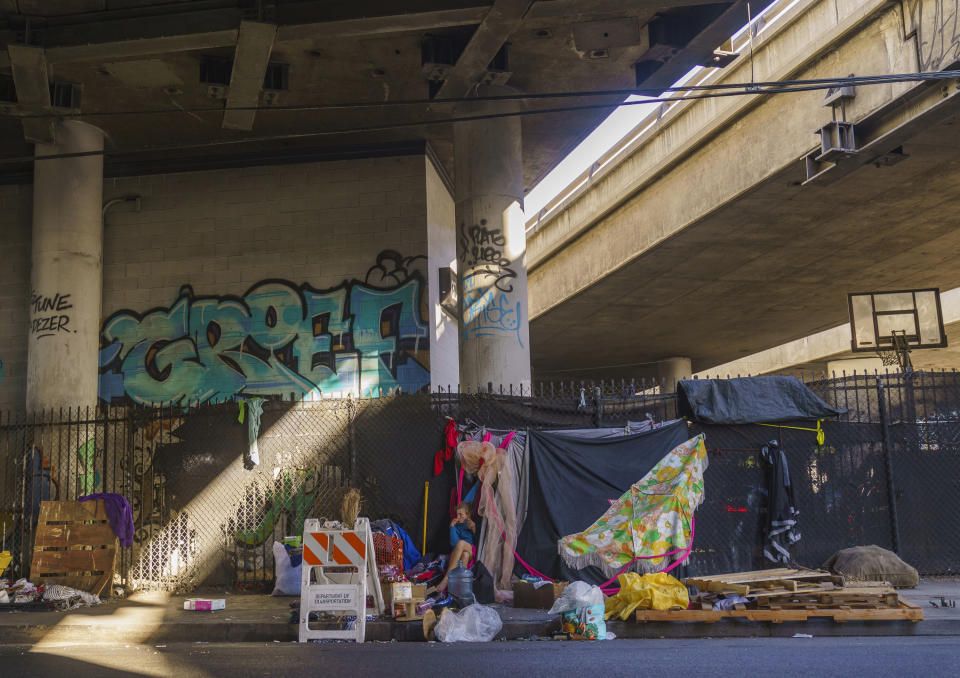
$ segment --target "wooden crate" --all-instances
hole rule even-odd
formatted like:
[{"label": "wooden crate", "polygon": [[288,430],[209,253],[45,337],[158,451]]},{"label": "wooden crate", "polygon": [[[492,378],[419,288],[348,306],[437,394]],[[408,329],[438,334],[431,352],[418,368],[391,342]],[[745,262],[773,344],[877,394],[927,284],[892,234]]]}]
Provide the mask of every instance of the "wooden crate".
[{"label": "wooden crate", "polygon": [[31,579],[36,585],[55,583],[99,595],[105,588],[108,596],[114,572],[118,541],[108,521],[103,500],[82,502],[68,501],[41,501],[35,539],[31,570]]}]

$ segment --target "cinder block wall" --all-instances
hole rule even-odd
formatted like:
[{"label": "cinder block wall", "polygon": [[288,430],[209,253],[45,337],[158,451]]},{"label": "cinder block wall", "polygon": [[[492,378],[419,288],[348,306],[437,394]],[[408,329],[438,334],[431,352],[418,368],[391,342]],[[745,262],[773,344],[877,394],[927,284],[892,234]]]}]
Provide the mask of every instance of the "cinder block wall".
[{"label": "cinder block wall", "polygon": [[32,206],[32,186],[0,186],[0,364],[0,412],[22,409],[25,400],[26,386],[27,337],[29,328],[29,314]]},{"label": "cinder block wall", "polygon": [[[454,252],[453,202],[426,156],[415,155],[105,179],[104,200],[139,194],[140,210],[130,201],[112,206],[105,216],[102,315],[104,334],[122,339],[123,352],[115,356],[100,354],[102,369],[101,392],[121,393],[120,372],[128,383],[139,382],[142,399],[173,397],[175,383],[184,373],[161,374],[168,365],[180,370],[187,346],[171,346],[153,362],[156,372],[123,369],[123,359],[139,339],[177,338],[171,324],[186,321],[194,345],[220,354],[237,335],[231,332],[230,304],[240,301],[249,309],[245,327],[262,350],[259,356],[233,355],[247,375],[246,388],[290,381],[304,387],[327,366],[369,386],[378,380],[386,385],[434,379],[434,383],[456,383],[456,324],[443,316],[427,283],[437,276],[426,256]],[[3,264],[0,268],[0,355],[5,374],[0,385],[0,408],[20,409],[23,403],[30,259],[31,191],[29,186],[1,187]],[[386,366],[389,376],[372,360],[344,362],[341,354],[361,345],[387,350],[380,337],[394,333],[403,345],[392,358],[406,364]],[[285,329],[298,333],[299,368],[290,375],[277,360]],[[207,385],[224,395],[237,385],[235,374],[223,370],[192,389],[199,394]],[[351,320],[343,323],[336,310],[349,304]],[[327,392],[338,382],[326,379]],[[428,191],[431,217],[428,237]]]}]

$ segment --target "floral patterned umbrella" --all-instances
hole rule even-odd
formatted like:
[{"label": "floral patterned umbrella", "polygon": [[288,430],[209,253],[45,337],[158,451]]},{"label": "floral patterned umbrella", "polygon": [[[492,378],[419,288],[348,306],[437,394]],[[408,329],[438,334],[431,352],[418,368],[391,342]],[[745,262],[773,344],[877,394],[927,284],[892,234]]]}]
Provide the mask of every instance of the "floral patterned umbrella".
[{"label": "floral patterned umbrella", "polygon": [[632,571],[653,572],[663,569],[670,552],[686,549],[690,544],[692,515],[703,499],[704,485],[703,473],[708,465],[703,433],[676,447],[613,504],[607,512],[583,532],[562,537],[558,543],[558,550],[565,563],[578,569],[591,565],[599,567],[607,576],[614,576],[629,564]]}]

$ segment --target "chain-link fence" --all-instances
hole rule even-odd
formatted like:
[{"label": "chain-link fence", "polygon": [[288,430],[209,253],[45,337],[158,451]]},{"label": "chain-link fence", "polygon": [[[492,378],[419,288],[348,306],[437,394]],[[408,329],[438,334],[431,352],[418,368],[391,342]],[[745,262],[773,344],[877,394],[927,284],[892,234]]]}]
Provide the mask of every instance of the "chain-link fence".
[{"label": "chain-link fence", "polygon": [[[674,419],[678,403],[668,383],[608,382],[538,385],[533,392],[398,394],[369,399],[326,399],[304,402],[265,400],[258,435],[259,465],[251,464],[247,421],[240,423],[238,402],[162,408],[123,407],[38,413],[32,417],[0,415],[0,457],[3,461],[0,506],[5,548],[14,551],[13,576],[28,576],[34,523],[40,499],[70,500],[89,493],[119,492],[131,499],[136,529],[133,548],[121,549],[115,582],[129,586],[183,591],[212,583],[262,588],[273,583],[273,542],[299,532],[305,517],[339,518],[345,495],[353,487],[360,493],[362,515],[393,519],[429,549],[445,543],[453,476],[449,470],[434,476],[434,461],[448,419],[500,429],[564,429],[625,426],[632,421]],[[764,566],[761,547],[767,477],[757,454],[764,443],[775,438],[788,454],[803,538],[791,552],[797,562],[816,567],[838,548],[872,543],[896,550],[924,574],[955,573],[960,565],[960,444],[960,376],[956,372],[911,374],[857,375],[811,381],[808,386],[828,402],[848,411],[836,421],[824,422],[825,444],[818,446],[813,432],[760,425],[694,427],[705,432],[709,456],[705,500],[699,511],[690,573],[757,569]]]}]

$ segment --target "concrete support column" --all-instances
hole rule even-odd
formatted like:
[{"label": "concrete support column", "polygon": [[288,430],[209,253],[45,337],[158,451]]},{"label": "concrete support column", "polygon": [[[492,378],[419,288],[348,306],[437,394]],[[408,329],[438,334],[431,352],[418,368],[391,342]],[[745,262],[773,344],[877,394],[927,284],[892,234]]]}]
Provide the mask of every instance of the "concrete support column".
[{"label": "concrete support column", "polygon": [[[463,389],[512,387],[529,391],[531,379],[524,221],[522,206],[523,190],[520,118],[513,117],[455,123],[456,206],[458,279],[460,287],[460,382]],[[472,102],[457,107],[458,116],[507,111],[505,103]],[[506,88],[480,87],[481,96],[508,93]]]},{"label": "concrete support column", "polygon": [[[32,263],[26,399],[27,410],[96,405],[98,389],[98,359],[102,285],[102,247],[103,133],[95,127],[79,121],[67,121],[56,124],[54,144],[36,144],[35,152],[33,199]],[[94,155],[44,160],[45,156],[90,152]]]},{"label": "concrete support column", "polygon": [[692,363],[690,357],[671,357],[659,361],[657,365],[657,370],[658,380],[666,385],[667,390],[670,390],[679,380],[692,378]]}]

